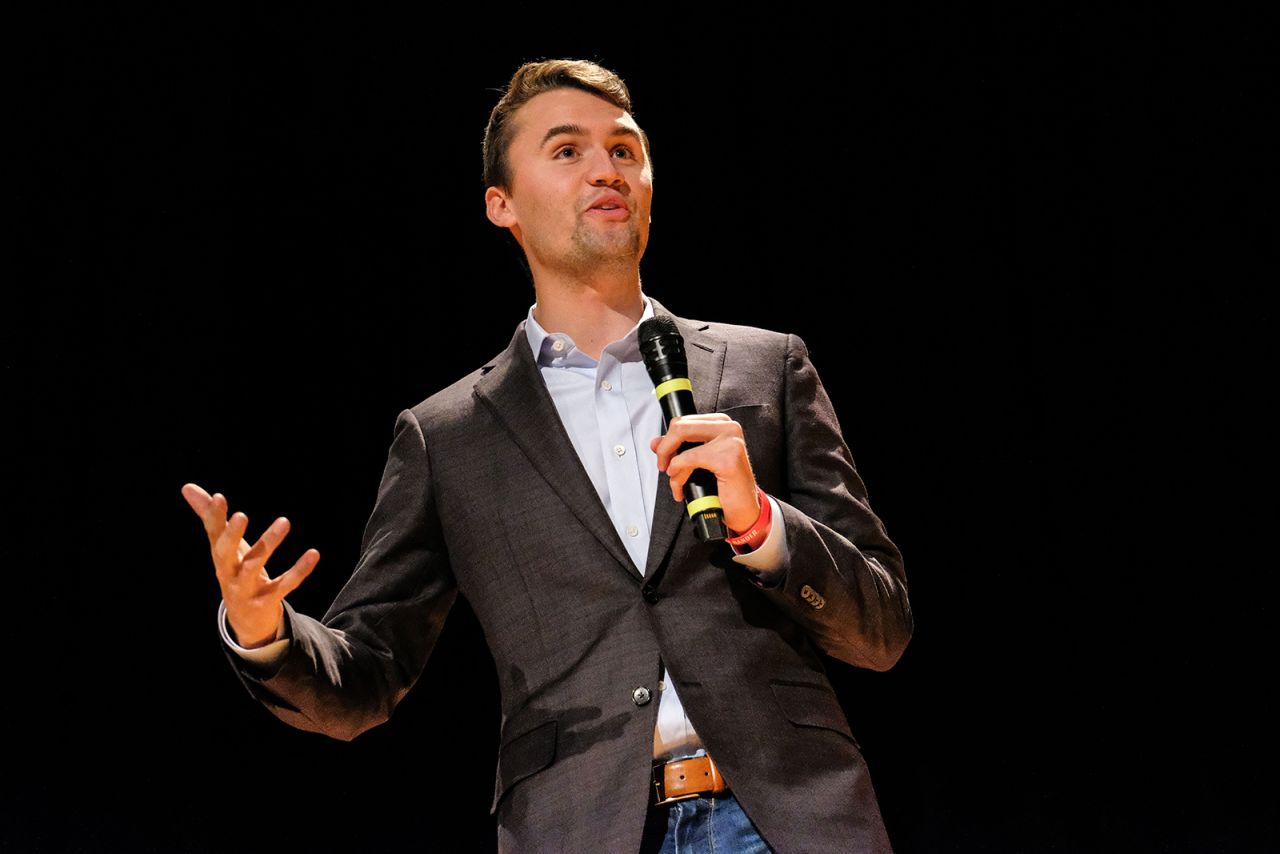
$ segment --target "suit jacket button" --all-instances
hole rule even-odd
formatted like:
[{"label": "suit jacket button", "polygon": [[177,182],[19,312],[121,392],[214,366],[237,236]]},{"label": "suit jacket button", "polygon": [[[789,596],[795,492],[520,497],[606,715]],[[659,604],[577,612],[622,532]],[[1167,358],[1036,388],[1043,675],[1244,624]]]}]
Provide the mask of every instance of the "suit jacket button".
[{"label": "suit jacket button", "polygon": [[650,702],[652,696],[650,690],[644,686],[639,686],[634,689],[632,693],[633,702],[638,706],[642,706]]},{"label": "suit jacket button", "polygon": [[644,601],[650,604],[655,604],[660,598],[654,586],[650,584],[643,585],[641,590]]}]

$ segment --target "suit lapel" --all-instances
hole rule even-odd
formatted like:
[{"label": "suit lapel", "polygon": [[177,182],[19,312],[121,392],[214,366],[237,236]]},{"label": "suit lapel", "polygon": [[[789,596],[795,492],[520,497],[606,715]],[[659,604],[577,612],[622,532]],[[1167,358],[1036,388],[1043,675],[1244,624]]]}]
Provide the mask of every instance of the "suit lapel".
[{"label": "suit lapel", "polygon": [[[643,578],[626,550],[570,440],[532,354],[522,320],[507,348],[485,368],[485,372],[476,384],[474,393],[485,403],[533,465],[586,528],[638,583]],[[678,318],[650,296],[655,313],[672,316],[684,339],[695,403],[699,413],[716,411],[725,355],[725,341],[706,334],[707,324]],[[668,476],[661,472],[656,490],[651,535],[644,576],[652,578],[675,540],[688,515],[683,504],[671,500]]]},{"label": "suit lapel", "polygon": [[[725,357],[725,341],[706,334],[708,324],[683,319],[675,316],[650,296],[655,315],[662,314],[672,316],[684,339],[690,379],[696,408],[700,414],[716,411]],[[646,561],[645,578],[653,578],[687,519],[687,512],[683,502],[677,503],[671,497],[669,481],[665,473],[661,473],[656,491],[650,542]]]},{"label": "suit lapel", "polygon": [[532,354],[522,320],[506,350],[487,366],[485,374],[477,381],[474,392],[490,409],[535,468],[587,529],[638,582],[641,578],[639,570],[629,556],[569,438]]}]

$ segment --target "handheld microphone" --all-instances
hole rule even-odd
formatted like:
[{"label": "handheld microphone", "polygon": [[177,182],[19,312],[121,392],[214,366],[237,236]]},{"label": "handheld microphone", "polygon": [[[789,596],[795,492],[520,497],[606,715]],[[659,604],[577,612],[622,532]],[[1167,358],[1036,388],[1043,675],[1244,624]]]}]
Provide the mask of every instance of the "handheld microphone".
[{"label": "handheld microphone", "polygon": [[[640,350],[647,370],[655,386],[655,392],[662,410],[665,432],[675,417],[696,414],[683,339],[673,319],[662,314],[641,323],[638,332]],[[699,541],[722,540],[727,536],[715,475],[704,469],[694,469],[684,486],[686,507]],[[682,452],[701,443],[685,442],[676,452]]]}]

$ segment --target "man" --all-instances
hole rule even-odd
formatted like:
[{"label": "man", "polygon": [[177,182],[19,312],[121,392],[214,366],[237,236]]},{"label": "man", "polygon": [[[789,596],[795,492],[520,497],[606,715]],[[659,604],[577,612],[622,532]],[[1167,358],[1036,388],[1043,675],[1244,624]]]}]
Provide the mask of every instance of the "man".
[{"label": "man", "polygon": [[[279,518],[252,547],[243,539],[249,520],[192,483],[182,491],[205,524],[223,597],[219,617],[230,660],[250,692],[290,725],[348,740],[386,719],[419,676],[457,591],[467,597],[485,631],[500,681],[503,719],[493,805],[502,850],[566,851],[705,850],[800,851],[886,851],[890,849],[867,771],[816,650],[856,665],[884,671],[897,662],[913,630],[901,557],[869,505],[828,399],[799,337],[758,329],[673,318],[684,337],[698,415],[676,419],[666,431],[636,340],[640,321],[670,312],[642,292],[638,265],[648,241],[653,176],[648,140],[633,116],[623,81],[591,62],[556,60],[522,65],[491,116],[485,142],[487,214],[516,238],[528,262],[537,300],[504,353],[400,416],[357,567],[321,622],[295,612],[284,599],[317,565],[314,549],[273,580],[264,565],[289,529]],[[682,504],[684,484],[695,467],[714,472],[730,541],[696,539]]]}]

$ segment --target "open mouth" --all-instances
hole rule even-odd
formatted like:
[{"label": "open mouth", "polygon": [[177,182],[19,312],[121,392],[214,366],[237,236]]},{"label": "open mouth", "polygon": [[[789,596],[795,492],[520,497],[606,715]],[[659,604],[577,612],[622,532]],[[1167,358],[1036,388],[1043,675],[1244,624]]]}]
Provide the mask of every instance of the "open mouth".
[{"label": "open mouth", "polygon": [[612,207],[606,206],[588,209],[587,213],[604,219],[619,220],[628,218],[630,214],[628,209],[623,206]]}]

